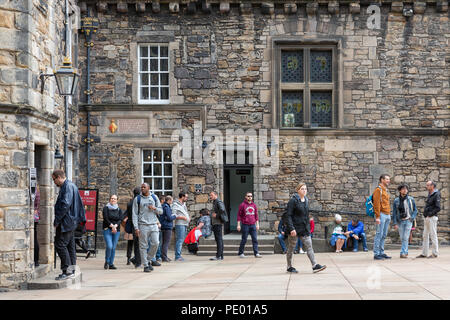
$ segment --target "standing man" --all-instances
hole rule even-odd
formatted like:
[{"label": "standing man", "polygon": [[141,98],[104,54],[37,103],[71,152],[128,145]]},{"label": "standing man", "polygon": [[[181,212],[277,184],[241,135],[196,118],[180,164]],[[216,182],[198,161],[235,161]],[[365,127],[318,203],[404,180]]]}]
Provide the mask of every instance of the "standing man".
[{"label": "standing man", "polygon": [[391,259],[391,257],[386,255],[384,251],[384,245],[387,234],[389,228],[389,224],[391,220],[390,211],[390,197],[388,189],[390,182],[390,176],[386,174],[382,174],[379,179],[379,186],[375,190],[373,194],[373,205],[376,221],[376,234],[374,240],[374,259],[377,260]]},{"label": "standing man", "polygon": [[190,220],[190,216],[187,209],[186,203],[188,199],[188,194],[185,192],[179,192],[179,198],[173,202],[172,211],[176,216],[175,225],[175,233],[176,237],[175,248],[175,261],[184,261],[185,259],[181,256],[182,250],[182,246],[187,233],[187,229],[189,225]]},{"label": "standing man", "polygon": [[216,256],[209,259],[212,261],[223,260],[223,253],[224,249],[223,240],[223,226],[225,222],[223,217],[227,215],[224,203],[218,198],[218,194],[215,190],[210,193],[210,200],[213,201],[213,211],[211,216],[212,218],[212,228],[217,246]]},{"label": "standing man", "polygon": [[141,184],[141,195],[139,195],[133,200],[132,215],[133,224],[136,235],[139,239],[139,244],[141,260],[144,266],[144,272],[149,272],[153,270],[153,266],[160,266],[161,264],[156,261],[151,261],[155,256],[159,243],[159,230],[158,225],[159,221],[157,215],[162,214],[162,208],[158,197],[150,192],[150,186],[146,183]]},{"label": "standing man", "polygon": [[413,222],[417,215],[417,210],[414,198],[408,195],[408,185],[403,184],[398,187],[399,197],[395,198],[393,206],[393,211],[392,218],[395,229],[400,231],[399,232],[401,243],[401,247],[400,258],[407,258],[408,252],[409,237],[411,230]]},{"label": "standing man", "polygon": [[259,229],[259,223],[257,206],[253,201],[253,197],[251,192],[247,192],[244,200],[239,207],[238,211],[237,220],[237,231],[240,232],[241,230],[241,220],[242,222],[242,239],[240,245],[238,254],[240,258],[245,258],[244,251],[245,245],[247,241],[248,235],[250,233],[252,239],[253,251],[256,258],[262,258],[261,254],[259,254],[258,249],[257,232]]},{"label": "standing man", "polygon": [[55,249],[61,260],[61,267],[62,273],[54,279],[58,280],[63,280],[75,277],[76,253],[74,232],[78,224],[82,222],[86,222],[84,206],[77,187],[71,181],[67,180],[63,170],[55,170],[52,174],[53,181],[60,189],[54,208],[55,213],[54,226],[56,228],[55,245]]},{"label": "standing man", "polygon": [[[438,219],[437,215],[441,208],[440,203],[441,198],[440,191],[436,187],[436,183],[432,181],[428,181],[426,184],[426,187],[429,193],[427,198],[423,215],[424,215],[423,245],[422,252],[423,253],[416,258],[437,258],[439,254],[438,249],[437,225]],[[429,244],[429,240],[430,236],[432,243],[432,255],[428,257]]]},{"label": "standing man", "polygon": [[296,188],[296,192],[289,201],[287,207],[286,218],[284,222],[286,225],[286,233],[289,234],[288,238],[287,265],[287,272],[294,273],[299,273],[292,265],[292,259],[294,248],[297,242],[297,238],[301,238],[304,248],[311,263],[313,272],[316,273],[324,270],[327,266],[316,263],[315,258],[314,251],[312,247],[312,240],[310,235],[309,202],[308,198],[306,196],[307,188],[305,183],[299,183]]}]

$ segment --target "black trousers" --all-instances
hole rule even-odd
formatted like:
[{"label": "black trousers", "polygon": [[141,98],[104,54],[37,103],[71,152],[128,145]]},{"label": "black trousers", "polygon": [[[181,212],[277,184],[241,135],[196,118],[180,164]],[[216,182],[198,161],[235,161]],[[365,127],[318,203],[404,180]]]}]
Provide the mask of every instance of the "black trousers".
[{"label": "black trousers", "polygon": [[134,228],[133,231],[133,240],[128,240],[127,243],[127,258],[130,259],[132,254],[133,249],[134,251],[134,258],[137,265],[141,264],[140,250],[139,247],[139,239],[134,233]]},{"label": "black trousers", "polygon": [[38,264],[39,260],[39,246],[37,234],[37,227],[38,223],[36,222],[34,222],[34,263],[37,264]]},{"label": "black trousers", "polygon": [[74,231],[62,232],[61,230],[61,226],[56,227],[55,247],[56,251],[61,261],[61,269],[63,273],[67,273],[69,266],[71,266],[71,272],[75,271],[76,259],[76,249],[75,244]]},{"label": "black trousers", "polygon": [[223,240],[222,229],[223,225],[219,224],[217,225],[213,225],[212,228],[217,246],[217,250],[216,255],[217,258],[223,258],[223,253],[224,249]]}]

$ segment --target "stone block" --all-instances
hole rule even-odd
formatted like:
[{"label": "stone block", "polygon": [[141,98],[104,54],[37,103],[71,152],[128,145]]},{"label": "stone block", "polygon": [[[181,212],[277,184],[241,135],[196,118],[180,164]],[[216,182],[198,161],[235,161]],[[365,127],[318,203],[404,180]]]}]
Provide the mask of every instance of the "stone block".
[{"label": "stone block", "polygon": [[444,143],[444,138],[440,136],[429,136],[427,137],[423,137],[421,140],[421,144],[425,147],[432,147],[436,148],[443,147]]},{"label": "stone block", "polygon": [[374,140],[360,139],[362,140],[345,140],[329,139],[325,140],[324,152],[338,152],[349,151],[372,152],[376,152],[376,141]]},{"label": "stone block", "polygon": [[186,184],[191,185],[197,184],[201,184],[204,185],[205,183],[205,177],[188,177],[186,180]]},{"label": "stone block", "polygon": [[16,171],[8,170],[10,171],[5,171],[1,170],[0,173],[0,187],[16,188],[18,187],[19,173]]},{"label": "stone block", "polygon": [[0,28],[14,29],[14,12],[10,11],[2,10],[0,10]]},{"label": "stone block", "polygon": [[417,148],[418,155],[418,159],[421,160],[432,160],[436,158],[436,153],[434,148],[419,148],[418,150]]},{"label": "stone block", "polygon": [[8,251],[21,250],[25,249],[28,245],[26,241],[27,237],[25,231],[4,231],[0,232],[0,242],[2,245],[2,252]]},{"label": "stone block", "polygon": [[19,151],[13,153],[12,164],[12,166],[19,167],[19,168],[28,167],[27,154],[23,152],[19,152]]},{"label": "stone block", "polygon": [[332,200],[331,194],[331,190],[321,190],[321,200],[324,201],[328,201]]},{"label": "stone block", "polygon": [[415,14],[424,14],[426,9],[426,2],[416,1],[415,1],[413,5],[413,9]]},{"label": "stone block", "polygon": [[12,230],[21,230],[26,229],[30,227],[30,214],[27,207],[24,207],[20,208],[7,208],[5,215],[5,229]]},{"label": "stone block", "polygon": [[17,206],[26,205],[28,201],[28,190],[24,190],[7,188],[0,188],[0,205],[3,206]]},{"label": "stone block", "polygon": [[209,200],[209,196],[206,194],[200,194],[202,195],[197,195],[196,198],[196,203],[207,203]]},{"label": "stone block", "polygon": [[268,200],[268,201],[272,200],[276,200],[275,196],[275,192],[273,191],[263,191],[262,194],[262,199],[264,200]]}]

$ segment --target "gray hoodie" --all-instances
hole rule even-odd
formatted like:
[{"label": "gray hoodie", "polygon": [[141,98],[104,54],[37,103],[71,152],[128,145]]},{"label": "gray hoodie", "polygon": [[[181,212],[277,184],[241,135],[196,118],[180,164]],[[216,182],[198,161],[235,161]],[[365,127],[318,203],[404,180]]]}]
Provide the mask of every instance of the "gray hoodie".
[{"label": "gray hoodie", "polygon": [[[157,196],[155,196],[156,200],[156,204],[150,192],[149,196],[144,196],[141,194],[139,218],[138,215],[138,206],[137,202],[138,196],[133,201],[132,212],[132,216],[133,224],[135,229],[139,229],[139,225],[150,225],[148,226],[154,225],[157,229],[157,224],[159,221],[156,215],[162,214],[163,210],[160,202]],[[150,205],[156,207],[156,210],[151,210],[147,207]]]},{"label": "gray hoodie", "polygon": [[179,219],[175,220],[175,225],[181,225],[188,226],[190,221],[190,217],[188,212],[187,207],[185,203],[181,203],[178,199],[174,201],[172,207],[172,212],[178,216],[183,216],[187,218],[189,220],[183,220]]}]

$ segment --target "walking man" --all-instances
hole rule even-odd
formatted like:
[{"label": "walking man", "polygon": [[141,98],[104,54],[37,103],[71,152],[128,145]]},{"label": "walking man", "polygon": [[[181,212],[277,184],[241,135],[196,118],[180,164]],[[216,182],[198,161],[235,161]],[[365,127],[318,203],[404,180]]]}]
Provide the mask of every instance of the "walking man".
[{"label": "walking man", "polygon": [[398,187],[399,197],[395,198],[393,206],[393,211],[392,218],[395,230],[399,230],[399,232],[401,243],[401,247],[400,258],[407,258],[408,252],[409,237],[411,230],[413,222],[417,215],[417,210],[414,198],[408,195],[408,185],[403,184]]},{"label": "walking man", "polygon": [[[432,181],[429,181],[425,184],[429,194],[427,198],[423,215],[424,215],[423,245],[422,252],[423,253],[416,258],[437,258],[439,254],[438,247],[437,227],[438,217],[437,215],[441,208],[440,203],[441,198],[440,191],[436,187],[436,183]],[[432,255],[428,256],[429,244],[429,240],[430,236],[432,243]]]},{"label": "walking man", "polygon": [[240,232],[241,230],[241,221],[242,223],[242,239],[240,245],[238,254],[240,258],[245,258],[244,251],[245,246],[249,233],[250,233],[252,239],[253,251],[256,258],[262,258],[261,254],[259,254],[258,249],[257,232],[259,229],[259,223],[257,206],[253,201],[253,197],[251,192],[247,192],[244,200],[239,207],[238,211],[237,220],[237,231]]},{"label": "walking man", "polygon": [[152,260],[155,256],[159,243],[159,230],[158,225],[159,221],[157,215],[162,214],[162,208],[158,197],[150,192],[150,186],[146,183],[141,184],[141,195],[139,195],[133,200],[132,215],[133,224],[136,235],[139,239],[140,256],[144,267],[144,272],[149,272],[153,270],[153,266],[160,266],[160,263]]},{"label": "walking man", "polygon": [[187,234],[187,229],[189,225],[190,220],[190,216],[187,209],[186,203],[188,199],[188,194],[185,192],[180,192],[178,199],[174,201],[172,209],[173,213],[176,215],[175,226],[176,241],[175,244],[175,261],[185,261],[181,254],[182,252],[182,246],[185,238]]},{"label": "walking man", "polygon": [[63,170],[55,170],[52,174],[53,181],[60,189],[54,208],[55,215],[54,222],[54,227],[56,228],[55,245],[55,249],[61,260],[61,267],[62,273],[55,280],[62,280],[75,277],[76,253],[74,233],[77,226],[80,222],[86,222],[84,207],[77,186],[67,179]]},{"label": "walking man", "polygon": [[390,183],[390,176],[386,174],[382,174],[379,179],[379,186],[375,190],[373,194],[373,204],[374,212],[376,220],[376,234],[374,240],[374,259],[377,260],[391,259],[391,257],[386,255],[384,251],[384,245],[388,230],[391,219],[390,212],[390,196],[388,191],[388,187]]},{"label": "walking man", "polygon": [[211,216],[212,218],[212,228],[217,246],[216,256],[209,259],[213,261],[218,260],[223,260],[223,252],[224,248],[223,241],[223,233],[222,235],[223,230],[224,220],[227,214],[224,203],[218,198],[218,194],[215,190],[210,193],[210,200],[213,201],[213,212]]},{"label": "walking man", "polygon": [[294,248],[297,242],[297,238],[301,239],[303,246],[312,265],[312,269],[314,273],[324,270],[327,266],[316,263],[310,235],[309,202],[306,196],[307,188],[305,183],[300,183],[296,188],[296,192],[288,202],[286,217],[285,221],[286,227],[286,233],[289,233],[288,240],[287,263],[287,272],[294,273],[298,272],[292,265],[292,260]]}]

